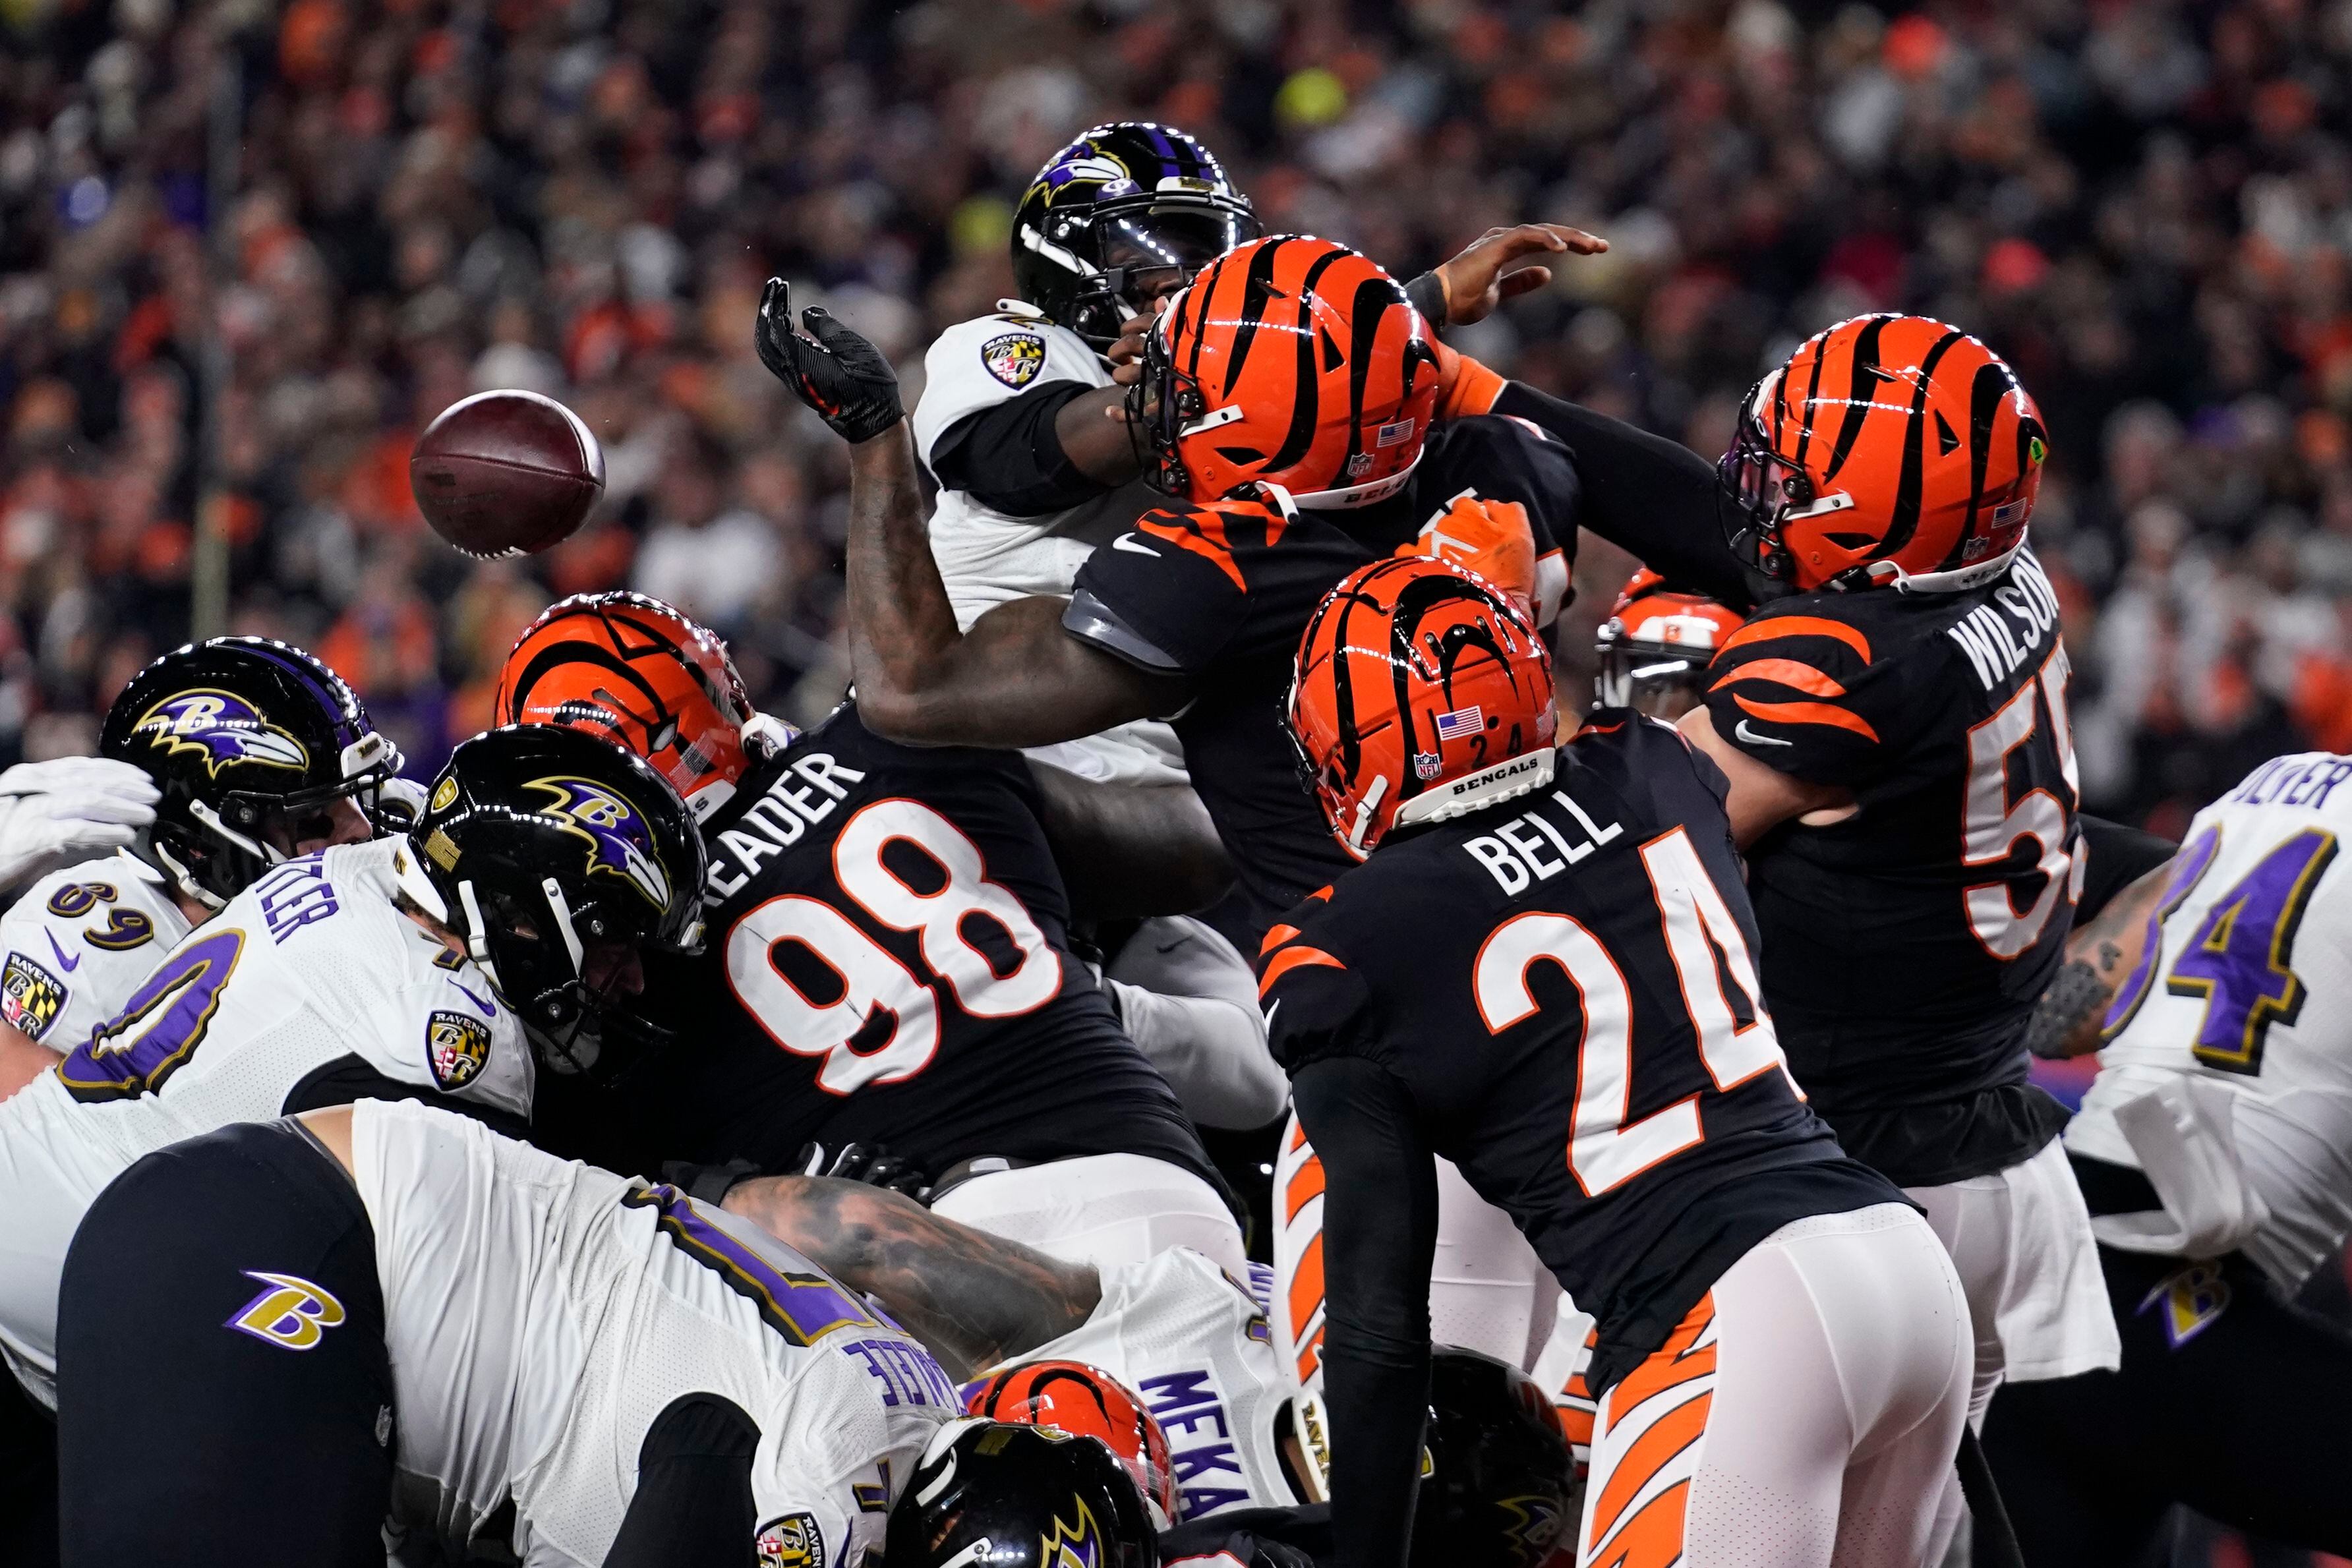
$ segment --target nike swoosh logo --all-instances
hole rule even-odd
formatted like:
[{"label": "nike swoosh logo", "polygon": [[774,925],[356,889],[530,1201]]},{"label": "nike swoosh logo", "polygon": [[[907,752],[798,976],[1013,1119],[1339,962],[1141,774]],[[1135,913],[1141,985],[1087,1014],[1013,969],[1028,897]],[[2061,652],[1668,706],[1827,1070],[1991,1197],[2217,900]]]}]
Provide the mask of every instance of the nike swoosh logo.
[{"label": "nike swoosh logo", "polygon": [[1139,542],[1132,532],[1116,537],[1112,548],[1157,558],[1162,553]]},{"label": "nike swoosh logo", "polygon": [[1753,730],[1748,720],[1742,718],[1735,727],[1735,737],[1747,743],[1785,747],[1794,745],[1792,741],[1783,738],[1768,737]]},{"label": "nike swoosh logo", "polygon": [[60,967],[69,973],[78,967],[80,958],[79,955],[68,956],[58,945],[53,933],[46,933]]},{"label": "nike swoosh logo", "polygon": [[495,1005],[491,1000],[474,992],[469,988],[453,979],[450,983],[478,1007],[486,1018],[495,1019],[498,1015]]},{"label": "nike swoosh logo", "polygon": [[1265,1018],[1265,1026],[1269,1032],[1272,1029],[1275,1016],[1282,1004],[1283,998],[1277,998],[1266,1010]]}]

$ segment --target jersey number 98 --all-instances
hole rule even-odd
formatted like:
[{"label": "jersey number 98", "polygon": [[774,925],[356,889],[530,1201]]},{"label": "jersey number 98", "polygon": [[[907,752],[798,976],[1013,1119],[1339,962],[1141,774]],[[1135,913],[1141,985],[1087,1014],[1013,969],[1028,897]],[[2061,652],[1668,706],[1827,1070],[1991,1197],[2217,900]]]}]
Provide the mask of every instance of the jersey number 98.
[{"label": "jersey number 98", "polygon": [[[1007,1019],[1034,1010],[1059,995],[1063,978],[1058,956],[1017,897],[988,878],[979,848],[947,819],[918,801],[893,798],[864,807],[844,825],[834,847],[835,879],[847,899],[882,927],[917,934],[925,975],[919,976],[830,903],[799,894],[761,903],[735,924],[727,942],[728,976],[735,996],[784,1051],[823,1060],[816,1082],[827,1092],[845,1096],[870,1084],[901,1082],[924,1071],[939,1046],[941,987],[961,1012],[978,1019]],[[814,977],[823,1001],[790,977],[778,961],[792,946],[794,971]],[[901,873],[928,861],[929,873],[921,887]],[[995,959],[976,941],[1002,934]],[[884,852],[900,845],[900,871],[887,863]]]}]

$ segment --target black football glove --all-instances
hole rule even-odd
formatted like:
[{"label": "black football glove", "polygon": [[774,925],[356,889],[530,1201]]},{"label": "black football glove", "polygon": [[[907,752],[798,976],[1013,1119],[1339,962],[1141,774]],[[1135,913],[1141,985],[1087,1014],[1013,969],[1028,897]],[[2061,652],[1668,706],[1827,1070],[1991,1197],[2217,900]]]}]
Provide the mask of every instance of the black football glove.
[{"label": "black football glove", "polygon": [[892,1155],[882,1145],[854,1143],[845,1145],[828,1158],[828,1151],[822,1145],[812,1143],[803,1145],[793,1163],[799,1175],[854,1181],[897,1192],[919,1203],[926,1199],[930,1186],[925,1175],[907,1160]]},{"label": "black football glove", "polygon": [[812,307],[801,313],[804,332],[793,329],[787,283],[772,277],[764,288],[755,331],[755,345],[762,363],[842,437],[854,444],[865,442],[898,424],[904,418],[897,377],[887,359],[870,342],[835,319],[823,308]]}]

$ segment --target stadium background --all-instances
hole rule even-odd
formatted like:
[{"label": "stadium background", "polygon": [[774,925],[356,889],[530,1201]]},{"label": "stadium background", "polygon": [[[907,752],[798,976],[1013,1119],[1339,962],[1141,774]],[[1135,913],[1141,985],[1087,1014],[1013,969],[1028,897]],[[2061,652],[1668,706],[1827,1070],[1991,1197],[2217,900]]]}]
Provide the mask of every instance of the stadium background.
[{"label": "stadium background", "polygon": [[[266,632],[310,645],[356,683],[421,773],[486,719],[489,685],[510,638],[553,594],[628,585],[670,599],[727,632],[762,705],[805,721],[840,695],[842,453],[757,365],[749,326],[761,279],[788,275],[898,358],[912,401],[930,334],[1013,292],[1004,246],[1012,204],[1047,152],[1097,118],[1148,113],[1193,129],[1225,158],[1269,226],[1343,238],[1409,277],[1493,224],[1538,217],[1592,228],[1614,246],[1457,340],[1507,372],[1719,453],[1742,389],[1804,334],[1856,311],[1897,307],[1963,323],[2012,361],[2042,404],[2054,445],[2032,537],[2063,598],[2085,803],[2166,831],[2263,756],[2307,746],[2352,749],[2352,0],[2007,0],[1899,11],[1767,0],[1601,0],[1592,5],[988,0],[698,4],[685,0],[0,0],[0,763],[89,750],[106,704],[132,670],[192,631]],[[579,538],[530,563],[469,563],[423,528],[405,480],[414,433],[457,396],[492,386],[531,386],[575,405],[606,445],[609,497]],[[1565,690],[1585,690],[1591,632],[1628,569],[1623,556],[1588,543],[1565,649]],[[2200,1540],[2183,1563],[2302,1562]]]}]

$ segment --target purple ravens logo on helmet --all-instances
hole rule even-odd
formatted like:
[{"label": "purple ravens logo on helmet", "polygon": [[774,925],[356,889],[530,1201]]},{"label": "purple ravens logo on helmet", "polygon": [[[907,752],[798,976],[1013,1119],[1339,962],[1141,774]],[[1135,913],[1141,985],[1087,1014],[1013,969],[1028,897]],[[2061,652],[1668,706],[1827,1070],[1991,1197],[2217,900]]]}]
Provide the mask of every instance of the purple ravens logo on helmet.
[{"label": "purple ravens logo on helmet", "polygon": [[1055,1514],[1040,1542],[1038,1563],[1042,1568],[1106,1568],[1111,1560],[1102,1531],[1084,1499],[1073,1497],[1073,1516],[1066,1520]]},{"label": "purple ravens logo on helmet", "polygon": [[144,736],[168,756],[189,750],[202,753],[210,776],[217,778],[225,767],[244,764],[302,772],[310,763],[306,748],[289,731],[268,723],[247,699],[221,689],[201,688],[179,693],[151,706],[132,726],[133,736]]},{"label": "purple ravens logo on helmet", "polygon": [[1071,144],[1042,172],[1036,183],[1046,188],[1048,204],[1072,186],[1097,185],[1097,200],[1129,193],[1139,188],[1125,162],[1115,155],[1097,147],[1089,138]]},{"label": "purple ravens logo on helmet", "polygon": [[643,814],[631,803],[605,787],[583,779],[558,776],[531,780],[529,787],[548,792],[551,801],[541,808],[541,814],[558,820],[566,831],[589,842],[589,872],[614,875],[629,883],[659,911],[667,912],[672,901],[671,886],[655,845],[654,835]]}]

